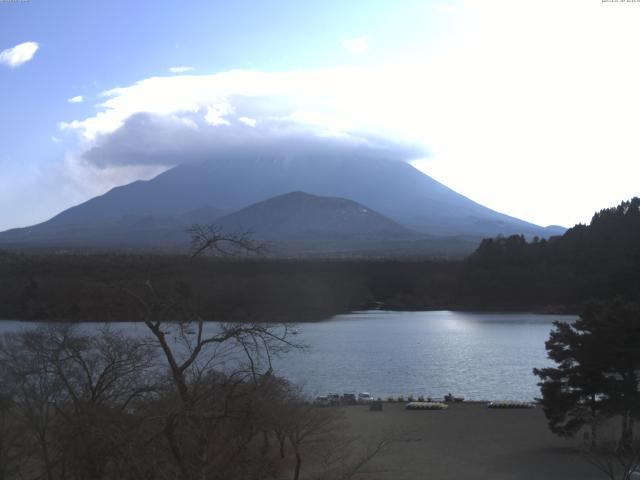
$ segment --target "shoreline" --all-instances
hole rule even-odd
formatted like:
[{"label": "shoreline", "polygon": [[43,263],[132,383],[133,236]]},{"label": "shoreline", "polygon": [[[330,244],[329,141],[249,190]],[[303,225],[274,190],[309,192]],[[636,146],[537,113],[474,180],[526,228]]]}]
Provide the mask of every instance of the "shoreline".
[{"label": "shoreline", "polygon": [[[305,319],[295,321],[286,319],[254,323],[278,323],[291,325],[313,323],[320,323],[328,321],[338,316],[347,315],[380,312],[385,313],[422,312],[457,312],[461,313],[490,315],[527,314],[547,316],[555,316],[559,315],[568,316],[577,316],[581,314],[577,311],[565,310],[560,309],[556,310],[546,309],[542,310],[532,309],[510,309],[490,308],[486,309],[474,308],[449,308],[445,307],[429,308],[405,308],[407,309],[389,307],[391,308],[366,308],[334,313],[321,318]],[[51,323],[93,324],[118,323],[142,323],[142,320],[126,319],[91,320],[67,319],[23,318],[0,318],[0,322]],[[249,321],[235,320],[203,319],[204,323],[253,323]]]}]

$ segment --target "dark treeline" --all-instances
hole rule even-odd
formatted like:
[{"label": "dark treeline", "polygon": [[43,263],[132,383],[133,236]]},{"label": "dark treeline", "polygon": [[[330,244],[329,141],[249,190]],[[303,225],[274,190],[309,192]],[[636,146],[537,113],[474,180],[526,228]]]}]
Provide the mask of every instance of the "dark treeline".
[{"label": "dark treeline", "polygon": [[449,305],[462,264],[451,262],[421,261],[290,260],[248,260],[209,258],[191,258],[184,256],[95,255],[20,255],[8,253],[0,256],[0,318],[68,320],[131,320],[139,317],[135,300],[124,291],[142,289],[149,278],[161,294],[187,303],[207,319],[241,320],[291,320],[302,321],[319,319],[337,313],[372,307],[382,303],[390,308],[441,308]]},{"label": "dark treeline", "polygon": [[387,260],[347,259],[337,260],[303,260],[192,258],[185,256],[97,254],[93,255],[0,253],[0,318],[70,320],[131,320],[139,317],[135,301],[123,292],[143,288],[148,279],[164,295],[188,304],[208,319],[255,321],[314,320],[338,313],[374,307],[404,310],[417,309],[529,310],[579,312],[589,300],[618,296],[630,301],[640,301],[640,199],[636,198],[595,214],[590,225],[578,225],[559,237],[527,241],[522,235],[484,240],[472,257],[461,261],[417,259]]},{"label": "dark treeline", "polygon": [[563,236],[529,242],[520,236],[484,240],[476,251],[468,260],[459,285],[458,297],[466,304],[484,308],[496,305],[502,308],[560,306],[574,312],[581,311],[588,300],[606,300],[617,296],[630,302],[640,300],[640,198],[636,197],[613,208],[602,210],[594,215],[590,225],[578,225],[568,230]]}]

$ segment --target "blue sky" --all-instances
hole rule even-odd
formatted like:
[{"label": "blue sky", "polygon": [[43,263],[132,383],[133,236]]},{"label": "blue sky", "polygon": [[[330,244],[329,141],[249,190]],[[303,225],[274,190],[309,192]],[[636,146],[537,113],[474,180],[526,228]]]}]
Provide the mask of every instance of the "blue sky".
[{"label": "blue sky", "polygon": [[[374,135],[417,145],[426,153],[413,164],[446,184],[486,206],[541,224],[587,222],[592,212],[639,193],[632,178],[639,171],[638,119],[640,72],[634,64],[640,4],[607,4],[598,0],[520,1],[356,1],[184,2],[119,1],[95,2],[35,0],[0,4],[0,52],[31,41],[39,45],[32,58],[17,66],[0,65],[0,229],[36,223],[118,184],[150,176],[168,167],[165,161],[125,162],[112,156],[97,166],[85,154],[97,145],[121,153],[123,138],[132,152],[149,151],[149,145],[130,145],[136,137],[127,136],[128,118],[151,110],[176,137],[166,136],[164,146],[177,154],[203,140],[179,130],[200,115],[211,125],[228,127],[227,116],[236,111],[236,121],[262,124],[287,105],[286,118],[320,135]],[[260,99],[260,105],[235,104],[236,98]],[[170,72],[172,67],[190,67],[181,75]]]}]

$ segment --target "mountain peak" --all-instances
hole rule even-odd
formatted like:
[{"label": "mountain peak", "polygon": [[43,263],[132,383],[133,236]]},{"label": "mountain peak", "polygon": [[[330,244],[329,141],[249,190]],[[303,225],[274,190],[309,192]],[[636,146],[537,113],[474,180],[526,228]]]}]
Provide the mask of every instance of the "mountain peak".
[{"label": "mountain peak", "polygon": [[296,191],[274,197],[252,205],[219,219],[216,223],[227,230],[235,230],[250,229],[255,235],[267,238],[300,237],[314,236],[317,238],[330,236],[353,237],[363,237],[372,235],[385,236],[394,235],[399,237],[414,234],[410,230],[377,212],[356,202],[344,198],[319,196],[300,191]]},{"label": "mountain peak", "polygon": [[[546,237],[556,232],[491,210],[455,192],[404,162],[379,158],[332,156],[323,157],[312,153],[291,159],[285,156],[216,158],[205,161],[181,164],[148,181],[138,182],[115,188],[105,194],[62,212],[47,222],[31,227],[0,234],[0,244],[12,243],[27,247],[35,243],[42,245],[49,244],[54,231],[57,244],[79,244],[98,241],[103,245],[110,238],[105,229],[117,219],[127,216],[129,225],[141,238],[156,239],[153,232],[143,233],[135,219],[143,217],[174,219],[162,224],[184,225],[187,212],[195,212],[190,219],[205,218],[198,210],[205,206],[211,211],[205,217],[210,220],[223,212],[238,212],[224,221],[239,225],[244,214],[251,218],[252,225],[273,232],[275,224],[268,226],[258,218],[260,209],[269,209],[269,218],[280,225],[282,231],[292,232],[296,222],[299,230],[312,231],[315,216],[327,228],[331,225],[335,232],[341,229],[346,236],[360,228],[369,229],[376,225],[379,231],[410,232],[430,236],[475,238],[478,242],[483,237],[517,234]],[[94,234],[83,237],[80,232],[94,228]],[[249,206],[254,206],[249,212],[239,213]],[[158,221],[148,222],[159,228]],[[94,235],[98,231],[104,232],[99,236]]]}]

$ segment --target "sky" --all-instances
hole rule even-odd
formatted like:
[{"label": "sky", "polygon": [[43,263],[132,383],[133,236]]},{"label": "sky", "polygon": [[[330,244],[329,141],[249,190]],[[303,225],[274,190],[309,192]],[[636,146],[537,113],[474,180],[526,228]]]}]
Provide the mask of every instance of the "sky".
[{"label": "sky", "polygon": [[424,0],[299,2],[294,0],[161,2],[112,0],[105,2],[29,0],[0,1],[0,230],[37,223],[118,185],[153,176],[183,161],[238,150],[252,153],[263,149],[288,150],[357,148],[382,149],[484,206],[542,225],[588,223],[593,213],[640,194],[640,64],[636,53],[640,40],[640,2],[609,2],[598,0]]}]

